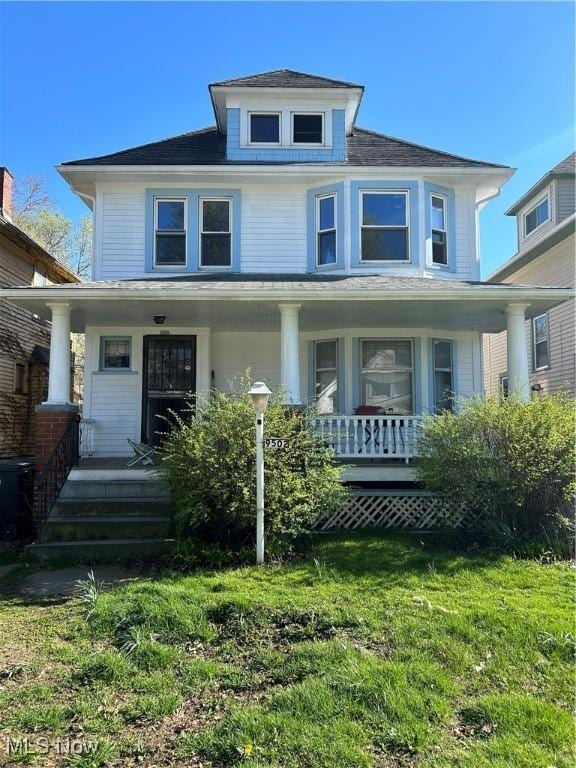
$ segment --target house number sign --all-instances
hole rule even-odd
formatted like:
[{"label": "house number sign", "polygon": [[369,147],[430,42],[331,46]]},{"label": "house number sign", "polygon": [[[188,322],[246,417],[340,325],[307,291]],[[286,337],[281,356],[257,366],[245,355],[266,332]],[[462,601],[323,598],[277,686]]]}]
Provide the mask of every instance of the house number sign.
[{"label": "house number sign", "polygon": [[270,437],[264,439],[264,446],[268,448],[281,449],[285,449],[289,447],[289,439],[277,438]]}]

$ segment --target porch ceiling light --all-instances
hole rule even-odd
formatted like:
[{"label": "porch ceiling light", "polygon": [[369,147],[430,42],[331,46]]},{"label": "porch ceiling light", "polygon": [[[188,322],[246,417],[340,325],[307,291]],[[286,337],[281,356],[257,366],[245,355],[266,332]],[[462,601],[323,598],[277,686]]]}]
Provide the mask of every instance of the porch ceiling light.
[{"label": "porch ceiling light", "polygon": [[271,391],[264,382],[255,382],[252,386],[249,392],[256,412],[261,414],[265,413]]},{"label": "porch ceiling light", "polygon": [[153,317],[154,323],[158,325],[163,325],[166,319],[166,316],[162,315],[157,315]]}]

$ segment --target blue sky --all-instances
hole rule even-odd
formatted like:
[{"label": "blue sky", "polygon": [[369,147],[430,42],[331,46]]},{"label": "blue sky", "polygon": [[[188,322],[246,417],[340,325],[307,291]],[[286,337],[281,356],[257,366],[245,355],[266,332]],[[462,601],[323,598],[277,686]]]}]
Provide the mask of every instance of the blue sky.
[{"label": "blue sky", "polygon": [[209,125],[214,121],[207,89],[208,82],[285,67],[365,84],[366,89],[358,125],[473,158],[508,164],[519,169],[499,198],[489,204],[482,214],[483,275],[487,274],[515,252],[514,220],[503,215],[508,206],[574,147],[574,4],[565,2],[248,3],[20,3],[4,2],[0,4],[0,161],[17,176],[38,175],[47,177],[56,203],[73,218],[87,211],[53,168],[58,162],[106,153]]}]

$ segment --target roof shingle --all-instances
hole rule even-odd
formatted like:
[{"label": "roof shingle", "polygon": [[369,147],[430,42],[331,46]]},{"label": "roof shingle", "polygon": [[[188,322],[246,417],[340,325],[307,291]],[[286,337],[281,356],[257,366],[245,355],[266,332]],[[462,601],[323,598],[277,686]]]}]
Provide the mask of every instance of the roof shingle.
[{"label": "roof shingle", "polygon": [[209,88],[226,86],[243,87],[267,87],[290,88],[359,88],[363,90],[364,86],[342,81],[287,69],[280,69],[253,75],[212,83]]}]

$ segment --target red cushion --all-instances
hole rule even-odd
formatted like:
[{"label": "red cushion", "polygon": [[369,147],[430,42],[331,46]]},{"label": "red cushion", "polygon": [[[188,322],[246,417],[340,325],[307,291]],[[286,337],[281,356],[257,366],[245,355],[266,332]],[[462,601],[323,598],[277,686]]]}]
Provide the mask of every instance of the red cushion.
[{"label": "red cushion", "polygon": [[356,408],[354,413],[357,415],[372,415],[379,414],[383,413],[383,408],[376,406],[364,405]]}]

